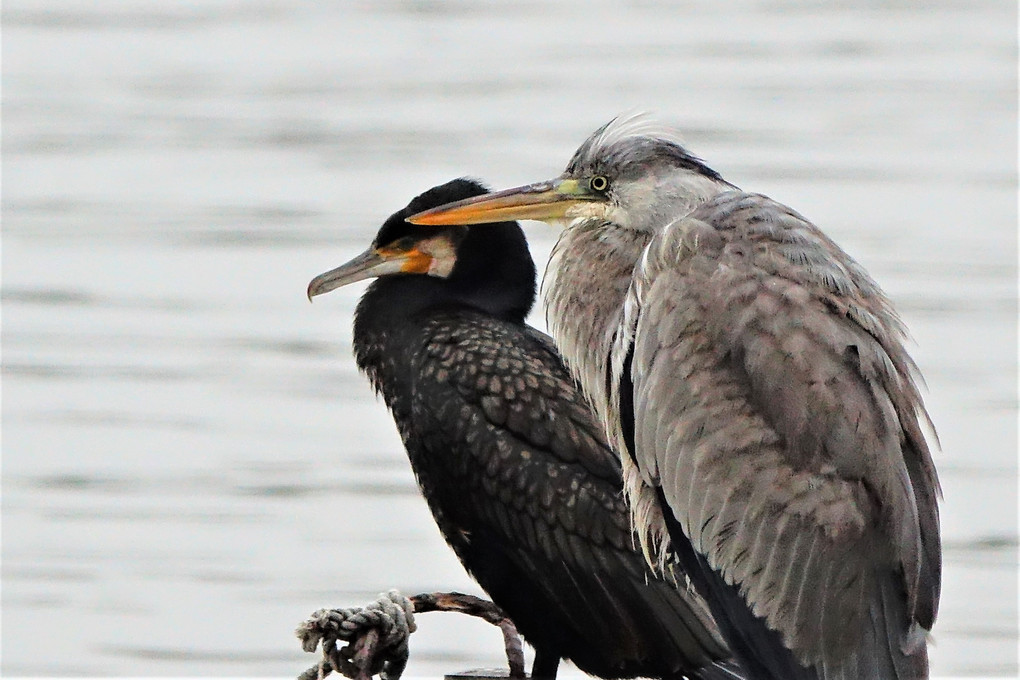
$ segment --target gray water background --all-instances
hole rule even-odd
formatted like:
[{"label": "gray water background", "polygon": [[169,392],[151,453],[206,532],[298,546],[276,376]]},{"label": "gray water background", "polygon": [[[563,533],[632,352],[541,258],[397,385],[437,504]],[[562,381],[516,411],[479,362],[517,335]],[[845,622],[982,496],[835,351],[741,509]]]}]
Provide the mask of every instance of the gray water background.
[{"label": "gray water background", "polygon": [[[1011,2],[499,2],[73,1],[9,0],[3,4],[3,196],[2,667],[3,675],[293,676],[314,662],[293,639],[293,627],[318,607],[360,604],[388,588],[479,592],[444,545],[419,495],[392,423],[350,358],[351,312],[363,285],[340,290],[309,305],[303,295],[308,279],[362,251],[384,218],[421,190],[466,173],[500,187],[553,177],[590,130],[622,111],[649,108],[684,130],[690,147],[736,184],[786,202],[818,223],[868,268],[894,299],[910,328],[943,449],[936,457],[944,489],[945,582],[932,656],[935,675],[1017,674],[1016,191],[1016,9]],[[411,676],[431,676],[501,662],[499,633],[488,625],[451,614],[428,614],[412,640]],[[542,224],[525,225],[537,260],[543,263],[557,233]]]}]

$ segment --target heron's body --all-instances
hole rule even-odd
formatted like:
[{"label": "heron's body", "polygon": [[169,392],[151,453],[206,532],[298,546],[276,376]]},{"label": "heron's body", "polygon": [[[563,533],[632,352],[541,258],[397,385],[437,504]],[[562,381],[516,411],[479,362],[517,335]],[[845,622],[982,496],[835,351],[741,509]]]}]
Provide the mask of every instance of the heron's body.
[{"label": "heron's body", "polygon": [[[645,677],[740,678],[733,670],[712,662],[728,656],[702,599],[650,574],[636,549],[622,490],[620,466],[549,339],[523,323],[534,299],[534,269],[521,230],[510,222],[478,238],[464,227],[450,235],[457,262],[445,276],[404,274],[383,276],[370,285],[356,311],[354,333],[355,358],[393,414],[422,491],[442,533],[468,571],[515,623],[536,652],[533,676],[554,677],[559,658],[571,659],[582,670],[603,677]],[[400,225],[408,214],[455,198],[482,193],[478,186],[461,180],[428,192],[386,223]],[[410,249],[398,234],[379,234],[374,250],[393,254],[391,242]],[[403,225],[419,235],[435,231]],[[431,245],[431,251],[449,254],[447,247]]]},{"label": "heron's body", "polygon": [[[861,268],[799,215],[765,197],[727,190],[653,238],[635,272],[622,330],[612,353],[616,390],[607,408],[642,477],[633,497],[669,507],[665,525],[684,567],[694,577],[748,671],[775,678],[927,678],[924,631],[933,625],[939,582],[938,532],[933,467],[919,426],[920,400],[911,381],[911,363],[898,340],[899,323],[880,291]],[[822,244],[830,257],[819,259]]]},{"label": "heron's body", "polygon": [[751,676],[778,680],[928,677],[925,633],[933,624],[938,603],[941,567],[935,470],[920,427],[927,417],[914,382],[915,368],[902,346],[904,331],[890,304],[864,270],[805,218],[764,196],[740,192],[681,148],[674,137],[634,121],[615,121],[585,141],[561,178],[437,209],[411,219],[418,223],[479,222],[525,215],[568,223],[550,261],[545,285],[549,324],[564,357],[620,451],[634,515],[649,552],[671,550],[708,601],[731,648]]}]

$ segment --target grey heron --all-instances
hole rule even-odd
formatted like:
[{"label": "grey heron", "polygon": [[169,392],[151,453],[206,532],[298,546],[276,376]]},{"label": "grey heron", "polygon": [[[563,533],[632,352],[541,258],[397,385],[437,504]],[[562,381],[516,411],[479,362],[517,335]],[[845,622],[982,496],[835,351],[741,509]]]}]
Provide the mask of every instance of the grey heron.
[{"label": "grey heron", "polygon": [[549,326],[564,357],[621,456],[630,504],[647,552],[674,553],[710,606],[731,648],[751,676],[778,679],[926,678],[928,633],[936,618],[941,577],[937,474],[921,426],[931,426],[916,384],[919,372],[904,348],[905,329],[886,297],[864,269],[805,217],[768,197],[739,190],[685,149],[677,134],[641,116],[615,119],[589,136],[557,178],[451,204],[410,217],[413,224],[434,225],[528,218],[566,224],[548,264],[544,289]]},{"label": "grey heron", "polygon": [[385,221],[370,247],[360,256],[312,280],[308,288],[309,298],[362,279],[375,278],[357,305],[354,327],[355,361],[387,403],[397,425],[422,492],[443,535],[469,573],[514,622],[536,652],[531,677],[554,678],[561,658],[569,659],[586,672],[605,678],[644,677],[738,680],[743,677],[721,639],[705,603],[697,594],[677,590],[670,581],[652,576],[634,543],[619,464],[548,337],[523,322],[535,299],[535,268],[519,224],[510,221],[484,228],[454,226],[441,230],[410,225],[404,217],[447,202],[486,193],[480,183],[462,178],[428,190]]}]

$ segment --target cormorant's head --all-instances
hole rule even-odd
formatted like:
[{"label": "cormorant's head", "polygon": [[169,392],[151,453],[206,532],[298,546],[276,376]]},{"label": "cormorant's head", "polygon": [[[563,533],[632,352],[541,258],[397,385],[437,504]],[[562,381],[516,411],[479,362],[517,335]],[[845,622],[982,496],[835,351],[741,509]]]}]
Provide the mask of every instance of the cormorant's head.
[{"label": "cormorant's head", "polygon": [[487,188],[476,180],[461,178],[433,188],[416,197],[405,207],[387,219],[366,251],[339,267],[314,278],[306,289],[309,299],[348,284],[370,278],[403,275],[429,276],[448,280],[451,284],[469,291],[486,288],[486,283],[512,288],[529,287],[533,292],[535,272],[523,233],[516,222],[503,222],[486,228],[484,235],[472,234],[473,229],[464,225],[450,225],[440,228],[419,226],[406,222],[408,216],[448,203],[486,194]]},{"label": "cormorant's head", "polygon": [[677,133],[640,114],[615,119],[598,129],[578,148],[563,174],[554,179],[468,199],[413,215],[408,220],[420,225],[479,224],[509,219],[534,219],[551,223],[596,220],[639,231],[654,232],[707,198],[730,186],[714,171],[684,148]]}]

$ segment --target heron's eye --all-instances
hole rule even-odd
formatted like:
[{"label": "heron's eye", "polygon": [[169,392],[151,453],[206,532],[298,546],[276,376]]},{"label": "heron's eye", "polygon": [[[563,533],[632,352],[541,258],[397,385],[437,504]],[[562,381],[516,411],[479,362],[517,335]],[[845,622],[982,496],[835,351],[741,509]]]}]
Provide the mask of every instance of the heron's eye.
[{"label": "heron's eye", "polygon": [[605,192],[609,186],[609,182],[607,178],[601,175],[590,178],[589,185],[591,189],[597,192]]}]

